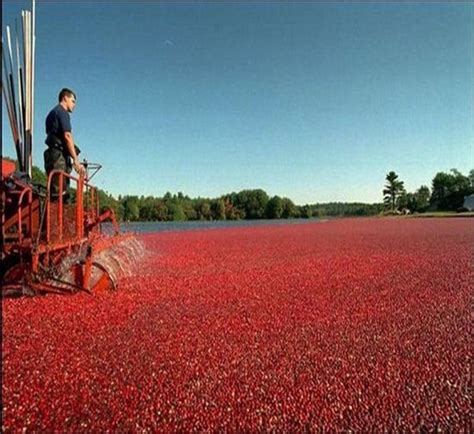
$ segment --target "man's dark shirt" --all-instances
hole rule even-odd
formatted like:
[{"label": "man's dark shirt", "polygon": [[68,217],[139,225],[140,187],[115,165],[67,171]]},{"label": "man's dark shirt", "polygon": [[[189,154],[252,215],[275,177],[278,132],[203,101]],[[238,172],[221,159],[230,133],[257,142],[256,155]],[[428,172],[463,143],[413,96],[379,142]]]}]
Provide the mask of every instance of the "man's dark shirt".
[{"label": "man's dark shirt", "polygon": [[72,131],[71,127],[70,116],[67,110],[66,110],[59,104],[51,110],[47,116],[45,124],[46,128],[46,134],[48,135],[52,134],[62,141],[64,141],[64,133]]}]

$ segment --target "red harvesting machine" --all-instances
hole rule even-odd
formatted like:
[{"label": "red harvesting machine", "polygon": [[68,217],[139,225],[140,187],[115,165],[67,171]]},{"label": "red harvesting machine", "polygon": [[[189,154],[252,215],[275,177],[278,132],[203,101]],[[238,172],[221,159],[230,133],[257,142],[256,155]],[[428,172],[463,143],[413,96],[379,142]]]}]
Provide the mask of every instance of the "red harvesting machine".
[{"label": "red harvesting machine", "polygon": [[[100,214],[98,190],[89,182],[102,166],[85,162],[85,172],[76,177],[57,169],[48,174],[47,185],[35,184],[32,180],[33,121],[34,117],[35,0],[32,0],[32,11],[22,11],[23,27],[20,35],[17,28],[16,40],[6,25],[6,40],[2,39],[2,92],[16,150],[18,170],[12,161],[1,159],[0,195],[1,229],[1,248],[0,281],[2,285],[2,296],[7,294],[68,293],[79,291],[95,292],[116,286],[119,277],[128,274],[143,251],[141,244],[130,235],[120,235],[114,213],[111,208]],[[112,222],[113,233],[108,236],[102,231],[102,223],[107,220]]]},{"label": "red harvesting machine", "polygon": [[[59,170],[52,171],[48,177],[46,186],[33,183],[28,175],[15,171],[15,163],[2,159],[2,166],[0,186],[1,200],[1,270],[2,296],[27,294],[88,292],[93,293],[116,287],[119,278],[128,275],[136,264],[134,262],[143,255],[143,246],[132,234],[120,234],[113,210],[109,209],[100,214],[98,190],[90,183],[90,179],[102,166],[84,162],[86,172],[76,177]],[[53,196],[51,187],[53,182],[58,182],[59,194]],[[64,179],[70,179],[71,187],[66,195]],[[103,229],[103,224],[106,220],[110,221],[108,234]],[[70,192],[72,197],[66,199]]]}]

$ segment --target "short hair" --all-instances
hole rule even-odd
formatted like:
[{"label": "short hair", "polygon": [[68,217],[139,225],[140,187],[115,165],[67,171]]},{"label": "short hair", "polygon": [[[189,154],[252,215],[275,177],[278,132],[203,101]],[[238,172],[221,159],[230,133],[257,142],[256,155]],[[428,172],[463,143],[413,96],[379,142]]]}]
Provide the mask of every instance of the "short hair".
[{"label": "short hair", "polygon": [[61,102],[65,96],[72,97],[70,96],[74,96],[75,99],[76,97],[75,92],[70,89],[66,88],[63,88],[60,92],[58,96],[58,101]]}]

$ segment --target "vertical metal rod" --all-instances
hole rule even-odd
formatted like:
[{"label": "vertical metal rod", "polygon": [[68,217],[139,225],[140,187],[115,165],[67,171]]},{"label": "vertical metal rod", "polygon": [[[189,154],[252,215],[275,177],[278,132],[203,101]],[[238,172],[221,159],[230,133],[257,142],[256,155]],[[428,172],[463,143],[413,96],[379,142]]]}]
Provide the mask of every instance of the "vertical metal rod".
[{"label": "vertical metal rod", "polygon": [[29,237],[32,238],[33,234],[33,200],[32,191],[33,190],[29,189],[28,196],[29,217]]},{"label": "vertical metal rod", "polygon": [[5,103],[7,110],[8,115],[11,126],[13,138],[15,141],[15,130],[13,124],[13,119],[11,115],[11,111],[9,99],[8,94],[8,86],[6,83],[5,85],[6,81],[4,78],[4,74],[2,72],[2,92],[4,96]]},{"label": "vertical metal rod", "polygon": [[13,112],[15,123],[17,123],[16,103],[15,94],[15,88],[13,78],[13,70],[14,72],[13,63],[13,59],[11,41],[10,27],[6,25],[8,51],[10,67],[9,75],[9,79],[11,90],[11,94],[12,98],[11,102],[12,104]]},{"label": "vertical metal rod", "polygon": [[[21,10],[21,30],[15,19],[16,41],[16,72],[14,66],[14,54],[12,48],[12,36],[10,30],[10,26],[6,26],[6,42],[2,37],[2,88],[16,150],[20,170],[25,171],[31,178],[32,170],[33,132],[34,122],[34,93],[36,37],[35,32],[36,0],[32,0],[32,11]],[[22,40],[20,45],[19,38],[21,33]],[[8,56],[6,53],[8,48]]]},{"label": "vertical metal rod", "polygon": [[33,148],[34,126],[34,91],[35,69],[35,47],[36,43],[35,26],[35,4],[36,4],[35,0],[32,0],[32,71],[31,94],[31,135],[30,150],[28,166],[28,171],[30,178],[32,174],[32,156]]},{"label": "vertical metal rod", "polygon": [[[13,140],[14,141],[17,154],[17,158],[19,163],[20,169],[21,171],[21,165],[22,157],[21,150],[18,143],[18,133],[16,127],[12,109],[11,104],[11,100],[10,95],[11,89],[8,84],[8,74],[6,61],[5,56],[5,48],[3,38],[2,39],[2,45],[1,43],[2,52],[3,68],[2,73],[2,90],[4,97],[5,102],[11,127]],[[3,77],[4,72],[5,77]]]},{"label": "vertical metal rod", "polygon": [[25,155],[25,171],[29,172],[29,164],[31,153],[31,138],[32,120],[31,116],[32,112],[31,106],[32,100],[31,90],[32,80],[32,61],[31,54],[32,50],[31,17],[31,12],[26,10],[27,22],[27,73],[28,80],[27,87],[28,102],[27,115],[28,122],[27,123],[27,143]]},{"label": "vertical metal rod", "polygon": [[[8,117],[11,125],[12,134],[14,143],[17,143],[17,139],[16,139],[14,122],[11,114],[11,110],[9,106],[8,97],[5,89],[6,87],[3,80],[2,81],[2,90],[7,108]],[[21,160],[21,156],[19,148],[16,148],[17,154],[17,158],[20,163]]]},{"label": "vertical metal rod", "polygon": [[23,94],[21,82],[20,78],[22,72],[21,67],[21,63],[19,47],[19,38],[18,21],[16,18],[15,22],[16,40],[16,53],[17,75],[18,102],[18,129],[20,144],[20,148],[23,148],[24,144],[24,139],[23,116]]},{"label": "vertical metal rod", "polygon": [[84,234],[84,225],[83,227],[84,218],[83,201],[84,175],[82,171],[79,176],[79,179],[77,183],[76,198],[76,235],[80,240]]},{"label": "vertical metal rod", "polygon": [[23,60],[23,83],[22,81],[24,96],[24,110],[23,114],[24,136],[24,144],[23,142],[24,150],[24,163],[26,166],[26,157],[28,146],[28,123],[27,119],[28,115],[28,78],[27,51],[27,11],[23,10],[22,13],[22,24]]},{"label": "vertical metal rod", "polygon": [[52,179],[55,174],[53,170],[48,176],[47,188],[46,199],[46,241],[49,245],[50,239],[50,207],[51,197]]},{"label": "vertical metal rod", "polygon": [[[22,124],[23,130],[22,128],[23,140],[22,145],[24,150],[26,145],[26,127],[25,120],[26,110],[25,103],[26,105],[26,100],[24,92],[24,72],[21,67],[20,70],[20,92],[22,95],[22,113],[21,111]],[[22,156],[24,153],[24,151],[23,152]]]},{"label": "vertical metal rod", "polygon": [[27,45],[27,38],[26,11],[22,11],[22,28],[23,56],[23,81],[22,83],[24,95],[24,109],[23,114],[24,136],[24,140],[23,145],[24,149],[23,156],[23,164],[25,164],[27,149],[27,87],[27,64],[26,60],[27,50],[26,43]]},{"label": "vertical metal rod", "polygon": [[8,70],[8,66],[5,52],[6,50],[5,42],[3,38],[2,39],[2,49],[3,71],[5,75],[4,81],[2,75],[2,81],[4,84],[3,88],[4,86],[6,89],[6,94],[8,98],[7,101],[8,107],[11,112],[12,116],[12,120],[14,120],[13,115],[12,106],[11,106],[13,98],[12,93],[12,89],[10,85],[10,79],[9,81],[10,73]]},{"label": "vertical metal rod", "polygon": [[20,194],[18,204],[18,209],[17,213],[18,217],[18,241],[20,245],[22,242],[23,237],[22,228],[22,204],[24,196],[23,194]]},{"label": "vertical metal rod", "polygon": [[24,68],[25,64],[25,48],[24,43],[25,39],[24,30],[24,11],[22,11],[22,19],[17,31],[19,44],[17,63],[18,63],[19,75],[18,90],[19,88],[19,101],[21,101],[21,109],[19,115],[21,122],[21,138],[22,136],[21,145],[23,150],[22,155],[24,155],[24,151],[26,144],[26,127],[25,123],[26,117],[26,107],[25,84],[25,78],[24,74],[25,70]]},{"label": "vertical metal rod", "polygon": [[59,234],[59,238],[62,242],[63,234],[63,203],[64,181],[64,172],[61,171],[59,175],[59,188],[58,209],[58,220]]},{"label": "vertical metal rod", "polygon": [[30,97],[31,99],[30,90],[30,44],[31,40],[30,33],[30,26],[29,11],[25,11],[26,32],[25,33],[25,48],[26,46],[25,55],[26,65],[25,69],[26,75],[26,88],[25,86],[26,94],[26,126],[25,149],[25,160],[24,162],[26,171],[27,167],[27,163],[29,159],[30,137]]},{"label": "vertical metal rod", "polygon": [[[11,110],[12,116],[16,131],[16,136],[15,147],[20,150],[20,154],[23,155],[23,151],[22,146],[19,140],[18,124],[17,109],[15,94],[16,94],[13,76],[13,70],[14,72],[13,63],[13,59],[11,39],[10,27],[6,25],[7,42],[8,50],[8,54],[10,69],[8,72],[8,80],[10,88],[10,98]],[[25,171],[25,167],[19,161],[19,167],[21,171]]]},{"label": "vertical metal rod", "polygon": [[22,80],[23,104],[23,114],[22,112],[23,117],[24,135],[23,134],[24,140],[24,146],[26,146],[26,132],[27,128],[26,121],[27,100],[26,93],[27,93],[26,86],[26,22],[25,11],[22,11],[22,28],[21,26],[22,33],[22,65],[23,65],[21,78]]}]

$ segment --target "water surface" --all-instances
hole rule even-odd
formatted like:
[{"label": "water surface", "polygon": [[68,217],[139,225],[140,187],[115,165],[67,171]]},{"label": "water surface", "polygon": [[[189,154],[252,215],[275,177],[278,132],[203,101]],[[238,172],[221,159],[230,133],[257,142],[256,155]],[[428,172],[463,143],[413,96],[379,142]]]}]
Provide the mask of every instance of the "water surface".
[{"label": "water surface", "polygon": [[[214,229],[230,227],[247,227],[267,225],[301,224],[320,222],[325,220],[315,218],[309,219],[297,219],[261,220],[231,220],[209,221],[186,221],[178,222],[174,221],[170,222],[136,222],[120,223],[120,229],[124,232],[132,232],[143,233],[156,232],[179,231]],[[110,226],[106,223],[103,227],[107,230]]]}]

